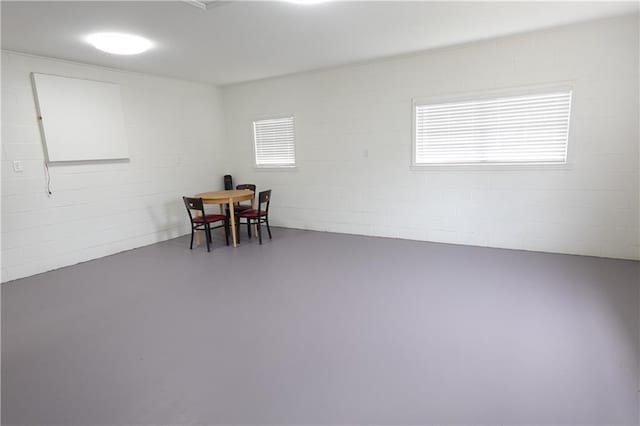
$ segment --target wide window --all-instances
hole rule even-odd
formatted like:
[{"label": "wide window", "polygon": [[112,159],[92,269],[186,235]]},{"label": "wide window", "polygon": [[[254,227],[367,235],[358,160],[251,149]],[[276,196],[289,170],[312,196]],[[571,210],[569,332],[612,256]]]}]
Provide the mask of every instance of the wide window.
[{"label": "wide window", "polygon": [[294,116],[283,117],[256,121],[253,122],[254,134],[255,158],[255,163],[257,167],[295,167]]},{"label": "wide window", "polygon": [[414,165],[483,164],[519,164],[536,163],[559,164],[566,163],[572,90],[564,89],[545,92],[436,103],[415,103],[414,110],[415,127],[414,132]]}]

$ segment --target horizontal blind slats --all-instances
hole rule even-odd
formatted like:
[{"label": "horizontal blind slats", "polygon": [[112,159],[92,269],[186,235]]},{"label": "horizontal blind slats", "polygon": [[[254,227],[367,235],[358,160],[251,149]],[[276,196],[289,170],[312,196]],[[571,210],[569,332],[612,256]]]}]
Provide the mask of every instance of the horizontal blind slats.
[{"label": "horizontal blind slats", "polygon": [[443,103],[439,104],[423,105],[431,110],[453,110],[465,108],[469,108],[473,106],[477,106],[485,108],[489,108],[497,105],[501,106],[510,104],[515,105],[523,103],[546,102],[553,102],[562,99],[570,98],[570,91],[559,93],[542,95],[544,94],[506,97],[495,98],[487,100],[477,100]]},{"label": "horizontal blind slats", "polygon": [[571,90],[562,92],[546,93],[427,105],[415,105],[415,160],[417,164],[443,163],[539,162],[566,162],[571,96]]},{"label": "horizontal blind slats", "polygon": [[422,114],[431,116],[448,115],[462,115],[474,111],[490,112],[505,111],[514,111],[531,108],[536,109],[552,108],[566,105],[569,101],[569,99],[564,99],[560,100],[554,100],[550,102],[545,102],[541,101],[531,102],[507,103],[485,106],[475,103],[470,103],[469,105],[451,108],[441,109],[442,108],[435,109],[430,106],[425,106],[421,111]]},{"label": "horizontal blind slats", "polygon": [[291,166],[295,164],[294,117],[286,117],[284,118],[254,121],[254,130],[255,158],[257,166]]},{"label": "horizontal blind slats", "polygon": [[453,118],[448,120],[437,121],[425,119],[426,120],[418,120],[418,124],[427,130],[431,129],[435,130],[445,128],[471,127],[476,128],[489,128],[507,125],[512,126],[545,125],[562,124],[566,119],[566,113],[562,112],[553,115],[541,116],[536,115],[519,117],[516,119],[511,119],[507,117],[491,117],[489,118],[475,117],[464,119]]}]

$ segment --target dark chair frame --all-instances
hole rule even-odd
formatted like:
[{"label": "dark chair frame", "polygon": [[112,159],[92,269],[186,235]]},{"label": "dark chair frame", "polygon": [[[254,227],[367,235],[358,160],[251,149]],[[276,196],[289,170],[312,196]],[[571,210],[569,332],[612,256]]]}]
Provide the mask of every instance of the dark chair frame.
[{"label": "dark chair frame", "polygon": [[[251,238],[251,233],[250,228],[252,224],[257,224],[259,243],[262,244],[262,235],[261,226],[263,222],[266,225],[269,239],[272,239],[268,216],[272,190],[260,191],[258,197],[258,204],[256,210],[247,210],[238,214],[237,231],[239,230],[242,219],[247,219],[247,223],[249,235]],[[266,203],[265,209],[262,211],[262,205]],[[240,232],[237,232],[239,242]]]},{"label": "dark chair frame", "polygon": [[[234,204],[234,211],[236,215],[244,211],[252,209],[252,205],[240,204],[239,202]],[[236,186],[236,190],[244,190],[248,189],[254,192],[254,198],[255,200],[256,188],[257,188],[255,184],[240,184]],[[251,228],[249,224],[247,224],[247,230],[249,238],[251,237]]]},{"label": "dark chair frame", "polygon": [[[252,209],[253,202],[249,205],[242,204],[239,202],[234,202],[234,213],[236,216],[243,211]],[[248,189],[254,192],[254,198],[255,200],[256,188],[256,184],[240,184],[236,186],[236,190],[243,190]],[[230,212],[228,204],[225,209],[226,215],[230,221]],[[250,234],[250,230],[248,227],[248,231]]]},{"label": "dark chair frame", "polygon": [[[229,232],[230,230],[228,217],[221,215],[206,215],[202,198],[198,198],[182,197],[189,216],[191,224],[191,236],[190,249],[193,249],[193,244],[195,231],[201,230],[205,231],[207,246],[207,251],[210,252],[210,247],[212,240],[211,230],[224,227],[225,233],[226,245],[229,246]],[[223,221],[223,224],[212,228],[211,223]],[[194,216],[191,210],[200,212],[200,216]],[[207,217],[212,217],[216,218],[212,220],[207,220]],[[198,217],[203,217],[202,221],[197,220]]]}]

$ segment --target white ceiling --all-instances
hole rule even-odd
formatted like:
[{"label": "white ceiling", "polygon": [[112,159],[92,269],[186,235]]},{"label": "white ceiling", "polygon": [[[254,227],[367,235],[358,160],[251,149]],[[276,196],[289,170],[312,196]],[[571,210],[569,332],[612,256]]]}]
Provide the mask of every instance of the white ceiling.
[{"label": "white ceiling", "polygon": [[[450,45],[603,17],[638,12],[638,2],[398,2],[338,2],[304,5],[281,2],[226,2],[205,10],[177,1],[151,2],[98,2],[94,1],[46,2],[10,2],[2,1],[2,48],[117,68],[222,84],[258,79]],[[95,50],[82,39],[90,33],[104,31],[128,32],[146,37],[157,43],[153,50],[139,56],[115,56]]]}]

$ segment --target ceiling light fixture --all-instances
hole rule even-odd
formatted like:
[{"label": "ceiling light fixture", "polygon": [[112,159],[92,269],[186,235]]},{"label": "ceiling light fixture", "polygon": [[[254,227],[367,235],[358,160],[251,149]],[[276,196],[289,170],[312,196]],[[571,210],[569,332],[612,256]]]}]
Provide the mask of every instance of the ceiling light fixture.
[{"label": "ceiling light fixture", "polygon": [[148,40],[142,37],[120,33],[96,33],[88,36],[86,40],[97,49],[109,53],[121,55],[131,55],[143,53],[152,47],[152,43]]},{"label": "ceiling light fixture", "polygon": [[311,5],[315,4],[324,3],[329,1],[331,0],[285,0],[291,3],[303,5]]},{"label": "ceiling light fixture", "polygon": [[224,4],[228,4],[229,2],[222,0],[181,0],[185,3],[203,10],[205,11]]}]

